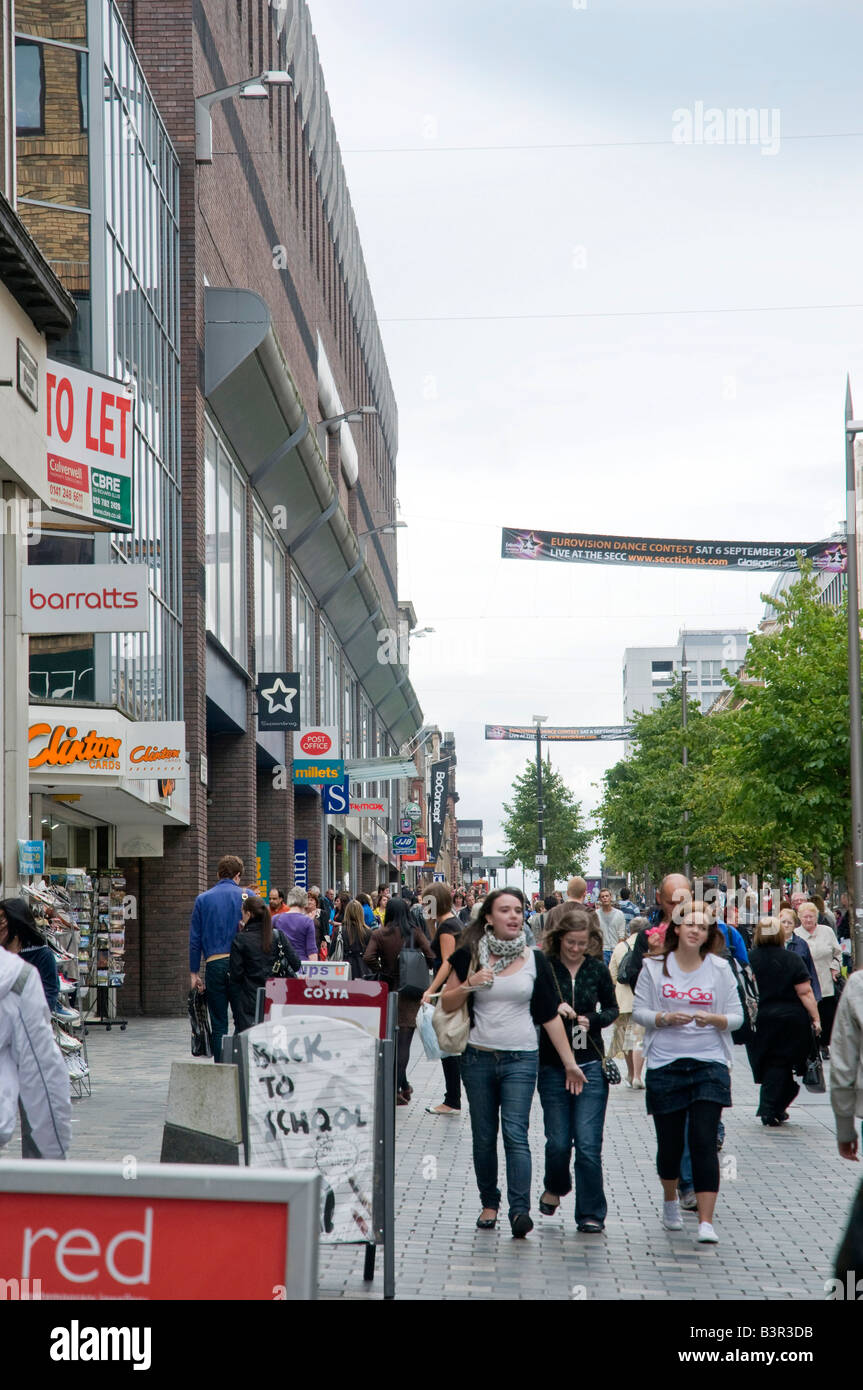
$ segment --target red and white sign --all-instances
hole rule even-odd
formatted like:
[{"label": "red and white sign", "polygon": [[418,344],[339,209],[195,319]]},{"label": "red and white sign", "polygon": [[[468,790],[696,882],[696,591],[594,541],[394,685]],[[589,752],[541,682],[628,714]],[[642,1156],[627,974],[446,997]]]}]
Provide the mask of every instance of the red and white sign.
[{"label": "red and white sign", "polygon": [[280,1174],[194,1165],[138,1165],[131,1182],[118,1164],[24,1162],[14,1160],[4,1163],[0,1183],[0,1279],[27,1281],[42,1299],[263,1300],[316,1297],[318,1175]]},{"label": "red and white sign", "polygon": [[31,705],[28,733],[28,761],[31,774],[54,780],[85,775],[110,775],[137,780],[175,779],[188,777],[185,747],[185,724],[181,721],[129,721],[111,717],[112,711]]},{"label": "red and white sign", "polygon": [[299,758],[327,757],[328,759],[340,759],[338,727],[334,726],[316,726],[301,726],[296,736],[295,755]]},{"label": "red and white sign", "polygon": [[47,496],[53,509],[96,522],[112,531],[132,529],[132,475],[134,448],[134,397],[127,387],[113,379],[48,359],[45,391],[47,451]]},{"label": "red and white sign", "polygon": [[39,634],[126,631],[147,631],[149,626],[148,566],[144,565],[103,565],[62,565],[26,566],[22,569],[21,588],[22,632]]}]

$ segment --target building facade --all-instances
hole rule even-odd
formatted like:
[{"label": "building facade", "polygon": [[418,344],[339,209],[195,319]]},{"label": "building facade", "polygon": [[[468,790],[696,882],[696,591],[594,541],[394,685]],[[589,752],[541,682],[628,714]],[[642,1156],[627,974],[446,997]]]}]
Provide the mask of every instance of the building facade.
[{"label": "building facade", "polygon": [[624,721],[628,721],[636,711],[645,713],[658,706],[663,696],[680,677],[684,659],[688,670],[688,698],[699,702],[704,713],[728,689],[722,674],[724,668],[735,674],[743,664],[748,643],[748,633],[743,629],[729,630],[684,630],[679,633],[677,644],[667,647],[627,648],[624,653],[623,682]]}]

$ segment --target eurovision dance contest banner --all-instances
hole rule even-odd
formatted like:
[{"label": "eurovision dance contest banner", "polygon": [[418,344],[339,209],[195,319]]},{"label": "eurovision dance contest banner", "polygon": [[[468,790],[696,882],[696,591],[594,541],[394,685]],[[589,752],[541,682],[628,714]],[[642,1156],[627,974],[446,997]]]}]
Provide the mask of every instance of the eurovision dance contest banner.
[{"label": "eurovision dance contest banner", "polygon": [[821,541],[813,543],[738,542],[615,536],[502,528],[501,557],[510,559],[691,568],[725,569],[739,571],[792,571],[798,568],[798,552],[812,560],[816,569],[836,573],[846,571],[846,541]]},{"label": "eurovision dance contest banner", "polygon": [[[613,741],[629,739],[632,735],[632,726],[582,726],[578,727],[542,727],[541,734],[541,741]],[[536,726],[504,726],[486,724],[485,729],[485,740],[536,741]]]}]

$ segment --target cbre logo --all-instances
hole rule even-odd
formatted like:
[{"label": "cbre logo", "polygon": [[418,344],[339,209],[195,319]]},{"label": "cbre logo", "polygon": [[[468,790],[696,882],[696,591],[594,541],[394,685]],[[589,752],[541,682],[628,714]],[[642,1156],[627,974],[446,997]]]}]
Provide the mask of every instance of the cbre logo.
[{"label": "cbre logo", "polygon": [[328,753],[334,744],[332,738],[322,731],[312,731],[300,738],[300,749],[308,756],[316,756]]}]

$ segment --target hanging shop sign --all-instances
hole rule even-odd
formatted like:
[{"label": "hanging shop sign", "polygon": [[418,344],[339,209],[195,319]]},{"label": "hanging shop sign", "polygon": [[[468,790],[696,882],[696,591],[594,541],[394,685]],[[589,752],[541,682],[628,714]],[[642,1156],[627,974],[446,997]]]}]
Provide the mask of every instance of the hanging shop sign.
[{"label": "hanging shop sign", "polygon": [[417,821],[421,819],[421,806],[416,802],[410,802],[405,807],[405,816],[413,822]]},{"label": "hanging shop sign", "polygon": [[44,874],[45,866],[45,842],[41,840],[23,840],[19,839],[17,843],[18,851],[18,871],[22,876],[39,875]]},{"label": "hanging shop sign", "polygon": [[826,540],[800,543],[690,540],[597,535],[502,528],[501,557],[510,559],[691,568],[722,569],[740,571],[794,571],[798,569],[798,553],[812,560],[816,569],[832,572],[844,572],[847,561],[846,542]]},{"label": "hanging shop sign", "polygon": [[49,359],[46,374],[47,493],[52,509],[81,518],[91,520],[111,530],[132,530],[132,480],[134,444],[134,397],[121,382]]},{"label": "hanging shop sign", "polygon": [[294,749],[297,758],[324,758],[328,760],[340,758],[339,732],[337,726],[300,726]]},{"label": "hanging shop sign", "polygon": [[261,672],[257,680],[257,705],[258,727],[260,732],[295,731],[300,729],[300,702],[299,697],[300,685],[299,674],[295,672]]},{"label": "hanging shop sign", "polygon": [[343,760],[330,761],[323,759],[316,758],[298,759],[294,758],[293,765],[293,783],[337,783],[343,781],[345,773]]},{"label": "hanging shop sign", "polygon": [[393,852],[398,855],[409,856],[415,855],[417,851],[417,837],[407,834],[399,834],[392,837]]},{"label": "hanging shop sign", "polygon": [[394,843],[394,852],[400,854],[402,862],[413,862],[425,864],[427,861],[427,842],[424,837],[420,836],[416,838],[416,847],[414,851],[402,852],[397,850]]},{"label": "hanging shop sign", "polygon": [[270,880],[270,853],[271,847],[270,842],[256,842],[256,888],[259,897],[266,901],[268,896]]},{"label": "hanging shop sign", "polygon": [[447,809],[448,774],[451,760],[448,759],[432,764],[431,771],[430,820],[431,824],[431,859],[436,862],[440,852]]},{"label": "hanging shop sign", "polygon": [[364,799],[350,798],[350,815],[371,816],[378,818],[389,816],[389,804],[387,798],[372,797]]},{"label": "hanging shop sign", "polygon": [[[624,740],[632,737],[632,726],[580,726],[578,727],[543,727],[541,731],[541,741],[607,741]],[[485,739],[497,741],[536,741],[536,726],[513,726],[485,725]]]},{"label": "hanging shop sign", "polygon": [[22,632],[42,634],[91,632],[146,631],[149,626],[149,571],[146,565],[66,565],[24,566],[21,572]]},{"label": "hanging shop sign", "polygon": [[185,724],[181,721],[116,722],[94,710],[92,722],[84,722],[78,714],[75,723],[64,724],[44,716],[55,713],[46,707],[31,707],[28,737],[30,771],[65,775],[112,774],[135,780],[149,780],[186,778],[188,774],[185,753]]},{"label": "hanging shop sign", "polygon": [[331,815],[345,815],[349,814],[350,799],[349,794],[349,778],[346,774],[343,782],[330,785],[325,785],[322,789],[322,805],[324,814]]},{"label": "hanging shop sign", "polygon": [[309,848],[307,839],[294,839],[294,883],[296,887],[307,890],[309,885],[308,870]]},{"label": "hanging shop sign", "polygon": [[372,1228],[373,1208],[377,1042],[367,1031],[340,1018],[287,1012],[281,1019],[254,1026],[242,1034],[247,1078],[249,1163],[252,1168],[285,1169],[292,1174],[319,1174],[321,1178],[321,1242],[354,1242]]}]

